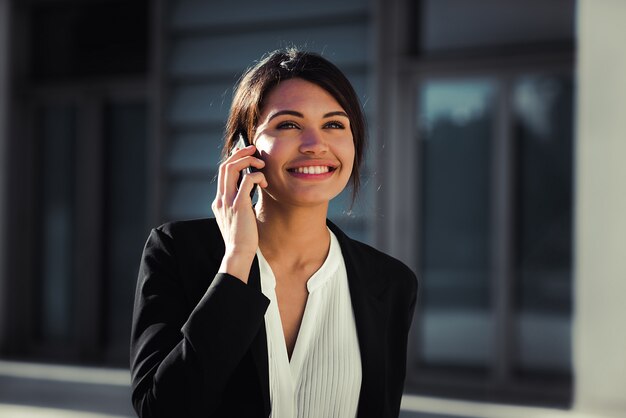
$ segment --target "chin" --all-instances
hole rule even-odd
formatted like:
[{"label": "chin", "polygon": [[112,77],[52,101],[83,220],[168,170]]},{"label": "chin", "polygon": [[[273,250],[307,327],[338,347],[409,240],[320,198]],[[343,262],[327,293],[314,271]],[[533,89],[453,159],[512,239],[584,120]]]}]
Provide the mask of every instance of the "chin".
[{"label": "chin", "polygon": [[330,200],[332,200],[344,189],[336,191],[330,191],[326,190],[322,191],[316,191],[312,190],[306,191],[301,190],[297,191],[292,191],[288,193],[281,194],[270,191],[267,193],[271,199],[275,201],[279,204],[283,203],[288,205],[304,207],[316,207],[322,205],[327,206]]},{"label": "chin", "polygon": [[308,194],[304,195],[299,195],[291,196],[289,200],[292,204],[299,206],[306,206],[313,207],[323,205],[327,205],[331,199],[335,197],[335,195],[330,196],[328,195],[317,195]]}]

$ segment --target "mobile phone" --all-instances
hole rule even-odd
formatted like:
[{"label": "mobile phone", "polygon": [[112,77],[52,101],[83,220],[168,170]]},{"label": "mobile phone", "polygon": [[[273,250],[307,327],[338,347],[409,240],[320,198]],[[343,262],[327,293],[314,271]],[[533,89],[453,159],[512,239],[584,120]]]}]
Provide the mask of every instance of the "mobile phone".
[{"label": "mobile phone", "polygon": [[[245,132],[241,131],[237,134],[238,138],[233,148],[233,153],[236,147],[237,148],[241,149],[251,145]],[[241,173],[237,182],[237,188],[239,189],[244,174],[248,174],[259,171],[257,168],[250,166],[243,169]],[[257,186],[255,185],[252,189],[250,193],[251,200],[255,193]],[[253,156],[259,158],[260,156],[256,150]]]}]

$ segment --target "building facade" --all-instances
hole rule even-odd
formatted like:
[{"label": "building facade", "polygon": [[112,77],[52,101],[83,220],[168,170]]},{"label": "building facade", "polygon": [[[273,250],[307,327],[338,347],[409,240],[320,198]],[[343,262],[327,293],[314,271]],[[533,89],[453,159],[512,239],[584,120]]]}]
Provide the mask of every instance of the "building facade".
[{"label": "building facade", "polygon": [[[0,58],[1,200],[0,357],[12,360],[126,368],[132,303],[139,258],[149,229],[169,220],[210,216],[223,130],[234,85],[243,71],[270,50],[292,46],[319,52],[339,66],[355,86],[368,121],[369,143],[359,199],[351,206],[349,190],[331,203],[330,218],[353,237],[395,255],[414,269],[420,281],[420,298],[410,339],[404,414],[434,413],[454,415],[454,402],[468,401],[478,408],[473,416],[489,416],[493,403],[616,413],[623,410],[626,399],[613,390],[597,392],[595,365],[602,352],[586,335],[607,345],[609,383],[625,383],[624,332],[612,333],[608,324],[596,328],[590,323],[626,314],[610,296],[624,287],[616,279],[624,271],[616,233],[625,229],[616,208],[624,206],[622,181],[626,175],[616,159],[625,146],[610,134],[625,131],[608,110],[598,115],[594,104],[625,105],[612,88],[622,84],[618,71],[604,73],[601,64],[610,59],[617,68],[625,69],[615,42],[624,33],[598,22],[605,16],[624,16],[624,7],[616,0],[594,6],[590,1],[401,0],[295,1],[279,0],[263,5],[251,0],[230,1],[174,0],[144,1],[3,0]],[[598,119],[613,129],[597,144]],[[428,399],[449,399],[448,403],[429,409]],[[594,242],[608,242],[609,250],[598,252]]]}]

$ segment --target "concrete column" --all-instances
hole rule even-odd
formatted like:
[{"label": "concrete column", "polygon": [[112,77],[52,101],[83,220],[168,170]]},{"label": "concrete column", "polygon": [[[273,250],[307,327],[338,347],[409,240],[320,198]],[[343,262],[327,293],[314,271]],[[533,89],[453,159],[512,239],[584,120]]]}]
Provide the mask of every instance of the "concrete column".
[{"label": "concrete column", "polygon": [[626,121],[626,2],[622,0],[578,0],[578,85],[577,108],[576,168],[575,311],[574,361],[575,379],[575,407],[577,411],[600,417],[626,417]]}]

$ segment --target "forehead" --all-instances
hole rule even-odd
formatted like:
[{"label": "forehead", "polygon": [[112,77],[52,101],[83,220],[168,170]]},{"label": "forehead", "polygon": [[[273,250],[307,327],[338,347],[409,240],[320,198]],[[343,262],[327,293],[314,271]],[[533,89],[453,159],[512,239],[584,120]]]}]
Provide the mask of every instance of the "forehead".
[{"label": "forehead", "polygon": [[294,110],[310,108],[314,109],[318,107],[321,112],[325,112],[333,110],[344,110],[329,92],[316,84],[299,78],[294,78],[280,82],[270,90],[262,104],[261,110],[261,114],[265,114],[271,110],[283,110],[287,109]]}]

